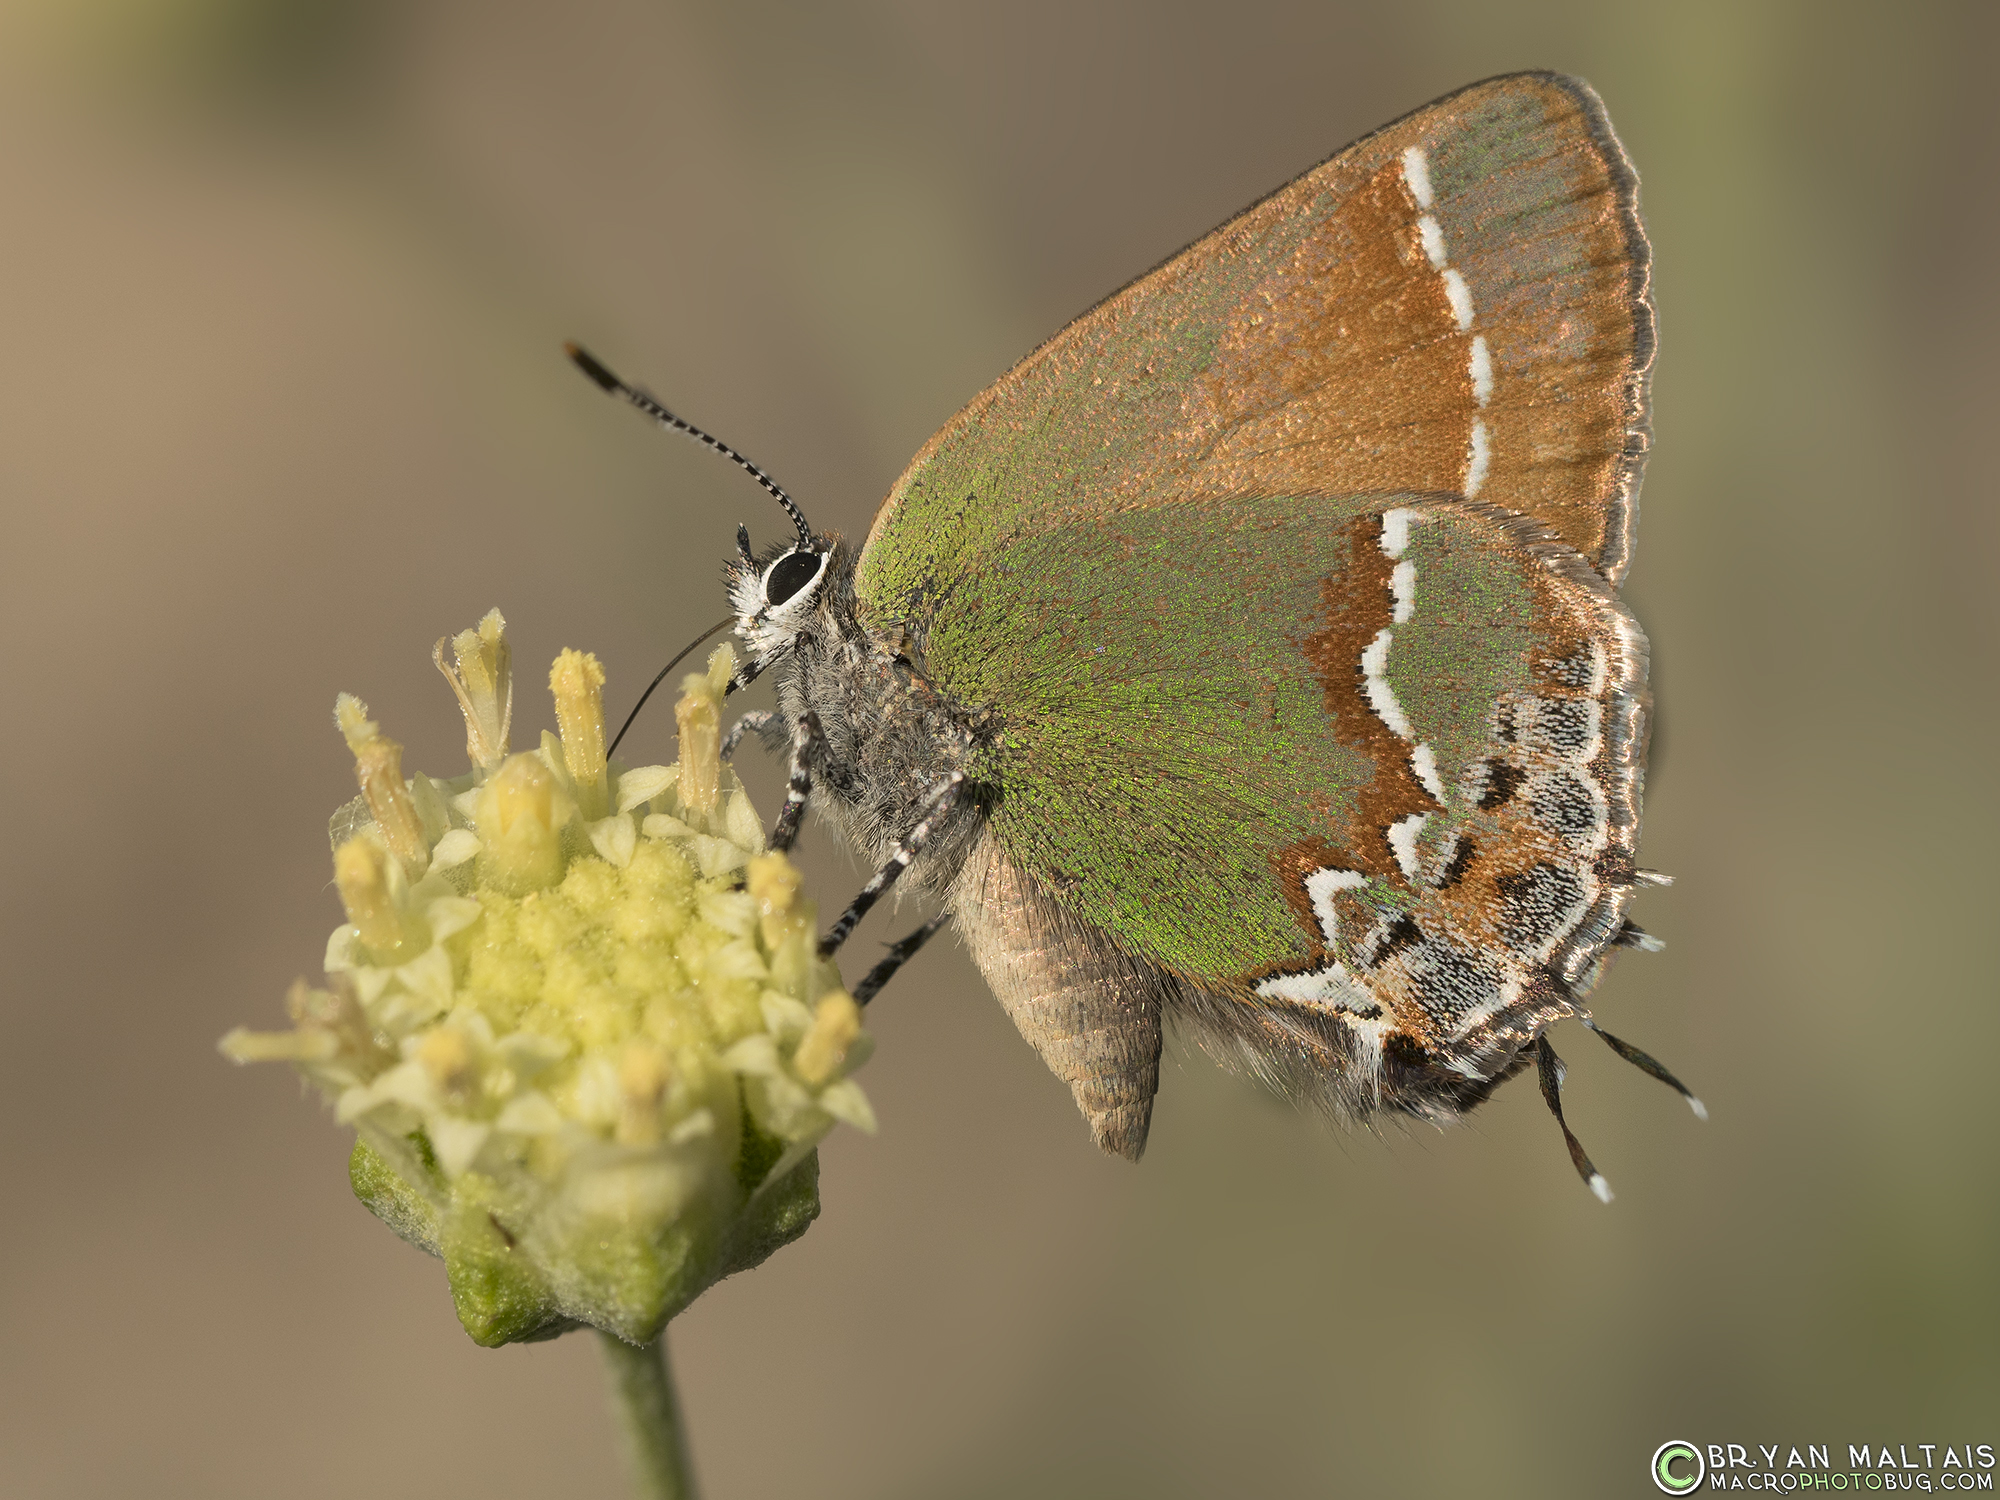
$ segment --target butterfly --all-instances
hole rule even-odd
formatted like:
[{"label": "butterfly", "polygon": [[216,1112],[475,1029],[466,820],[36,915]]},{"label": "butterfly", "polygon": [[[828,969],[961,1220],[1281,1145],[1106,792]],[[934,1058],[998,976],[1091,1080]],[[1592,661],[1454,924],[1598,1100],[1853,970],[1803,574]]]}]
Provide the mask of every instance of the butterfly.
[{"label": "butterfly", "polygon": [[[1532,1061],[1559,1123],[1562,1068],[1546,1033],[1566,1018],[1597,1028],[1584,1002],[1616,946],[1657,947],[1625,914],[1652,874],[1636,864],[1648,732],[1647,639],[1617,593],[1631,556],[1656,337],[1636,177],[1589,85],[1554,73],[1520,73],[1466,87],[1350,145],[1080,316],[971,402],[920,451],[885,498],[863,543],[817,532],[769,475],[571,346],[596,383],[743,465],[784,505],[797,537],[757,554],[742,527],[726,584],[747,659],[732,688],[774,671],[778,707],[736,727],[793,748],[791,784],[772,841],[787,847],[809,799],[881,866],[822,944],[828,953],[906,869],[943,907],[855,989],[862,1000],[948,919],[1027,1041],[1066,1084],[1103,1150],[1136,1160],[1147,1140],[1165,1025],[1181,1027],[1218,1061],[1350,1120],[1387,1112],[1447,1125]],[[1656,1061],[1599,1030],[1614,1049],[1702,1105]],[[1577,1171],[1607,1201],[1605,1182],[1564,1122]]]}]

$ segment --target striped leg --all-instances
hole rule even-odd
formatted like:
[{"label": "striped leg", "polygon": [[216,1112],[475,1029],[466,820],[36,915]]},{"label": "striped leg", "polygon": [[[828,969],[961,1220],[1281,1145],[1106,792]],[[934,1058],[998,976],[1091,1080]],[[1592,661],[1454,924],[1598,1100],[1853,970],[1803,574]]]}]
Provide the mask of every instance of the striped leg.
[{"label": "striped leg", "polygon": [[730,760],[744,737],[749,734],[761,734],[778,720],[774,711],[750,711],[740,717],[723,738],[719,752],[721,760]]},{"label": "striped leg", "polygon": [[949,817],[959,797],[965,773],[956,769],[930,801],[923,816],[899,844],[888,860],[867,883],[819,944],[819,955],[825,958],[838,949],[869,909],[903,872],[927,842],[935,828]]},{"label": "striped leg", "polygon": [[809,759],[823,744],[821,726],[816,714],[808,709],[795,727],[786,798],[769,837],[768,846],[774,852],[788,852],[795,840],[811,786]]},{"label": "striped leg", "polygon": [[754,659],[745,663],[731,678],[725,689],[725,697],[746,688],[779,659],[777,655],[761,660]]},{"label": "striped leg", "polygon": [[853,997],[858,1005],[866,1006],[898,970],[936,934],[949,920],[949,913],[940,913],[920,928],[891,947],[886,956],[874,966],[854,989]]}]

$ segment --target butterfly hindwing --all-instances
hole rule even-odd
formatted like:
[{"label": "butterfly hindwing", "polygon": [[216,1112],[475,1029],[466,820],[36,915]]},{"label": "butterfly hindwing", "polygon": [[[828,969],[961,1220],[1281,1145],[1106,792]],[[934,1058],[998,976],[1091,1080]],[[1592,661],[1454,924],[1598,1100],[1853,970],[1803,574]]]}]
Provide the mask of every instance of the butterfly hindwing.
[{"label": "butterfly hindwing", "polygon": [[1387,614],[1368,619],[1366,578],[1356,578],[1346,597],[1362,602],[1315,644],[1320,678],[1332,686],[1349,660],[1359,669],[1329,701],[1335,718],[1368,726],[1380,800],[1358,802],[1343,841],[1284,850],[1285,886],[1297,909],[1309,904],[1324,947],[1317,962],[1256,979],[1252,1003],[1342,1016],[1345,1106],[1360,1112],[1383,1104],[1443,1120],[1480,1099],[1548,1023],[1579,1011],[1632,895],[1649,703],[1645,637],[1605,582],[1572,551],[1529,523],[1479,504],[1450,500],[1380,511],[1376,571],[1388,593]]},{"label": "butterfly hindwing", "polygon": [[[1645,640],[1608,587],[1575,553],[1526,521],[1454,497],[1379,497],[1341,501],[1278,498],[1157,507],[1011,538],[1007,565],[939,599],[924,649],[929,670],[945,683],[977,681],[1000,728],[974,775],[997,789],[984,858],[1006,860],[1004,907],[967,889],[956,905],[962,926],[1007,923],[1010,934],[971,939],[990,975],[1003,951],[1010,970],[1000,989],[1064,988],[1066,1034],[1111,1030],[1118,1014],[1142,1015],[1141,995],[1192,1005],[1211,1032],[1281,1031],[1301,1075],[1358,1112],[1385,1090],[1396,1108],[1447,1113],[1588,986],[1630,895],[1645,728]],[[1102,1018],[1077,1022],[1087,998],[1070,971],[1079,939],[1100,940],[1144,971],[1105,970]]]}]

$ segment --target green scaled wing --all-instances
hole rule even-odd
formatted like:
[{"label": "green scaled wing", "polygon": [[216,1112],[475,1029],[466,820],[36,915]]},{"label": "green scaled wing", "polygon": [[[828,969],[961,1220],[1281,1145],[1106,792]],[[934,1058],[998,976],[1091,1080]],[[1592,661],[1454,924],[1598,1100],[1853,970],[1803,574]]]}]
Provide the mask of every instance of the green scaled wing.
[{"label": "green scaled wing", "polygon": [[864,625],[910,643],[921,671],[996,728],[976,774],[993,792],[990,834],[957,913],[1003,1000],[1077,1094],[1107,1147],[1136,1155],[1152,1087],[1144,1012],[1181,1003],[1229,1059],[1358,1112],[1381,1104],[1444,1117],[1478,1100],[1542,1025],[1575,1009],[1629,895],[1644,737],[1644,641],[1612,592],[1629,552],[1653,334],[1634,182],[1593,94],[1571,79],[1524,74],[1475,85],[1349,148],[1079,319],[969,406],[914,461],[880,510],[855,576]]}]

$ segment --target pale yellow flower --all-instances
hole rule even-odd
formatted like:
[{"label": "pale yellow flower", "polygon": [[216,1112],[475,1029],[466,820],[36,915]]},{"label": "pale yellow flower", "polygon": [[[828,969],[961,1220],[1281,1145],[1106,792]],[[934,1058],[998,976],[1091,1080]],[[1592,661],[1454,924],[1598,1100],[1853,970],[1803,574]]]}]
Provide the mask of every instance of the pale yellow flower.
[{"label": "pale yellow flower", "polygon": [[537,751],[508,754],[514,693],[504,624],[497,611],[434,653],[464,712],[472,770],[446,780],[402,773],[401,747],[384,737],[359,700],[342,694],[335,717],[355,756],[362,794],[332,818],[336,882],[349,918],[327,942],[324,987],[293,986],[290,1032],[232,1032],[221,1045],[237,1061],[288,1059],[325,1092],[357,1137],[350,1168],[356,1195],[403,1237],[442,1257],[466,1331],[485,1345],[535,1338],[585,1323],[643,1344],[700,1291],[800,1234],[818,1211],[816,1145],[838,1122],[873,1131],[869,1101],[848,1075],[869,1053],[856,1005],[815,949],[816,916],[786,855],[765,852],[762,822],[716,749],[721,700],[735,660],[726,644],[683,683],[681,764],[626,769],[606,760],[599,663],[566,650],[550,676],[561,735],[544,733]]}]

